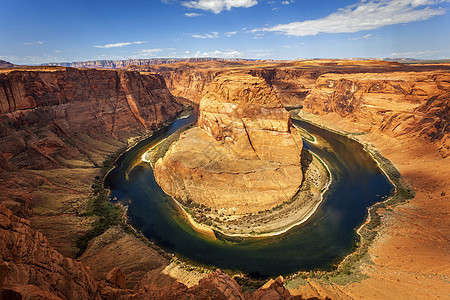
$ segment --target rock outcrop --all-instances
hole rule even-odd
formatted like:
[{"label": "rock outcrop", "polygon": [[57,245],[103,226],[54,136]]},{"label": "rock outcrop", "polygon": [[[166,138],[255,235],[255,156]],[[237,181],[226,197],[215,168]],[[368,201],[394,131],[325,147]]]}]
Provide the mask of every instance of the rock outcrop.
[{"label": "rock outcrop", "polygon": [[442,155],[446,157],[450,155],[450,72],[395,72],[384,74],[365,73],[357,74],[326,74],[319,77],[315,87],[305,101],[304,111],[320,115],[334,113],[361,125],[369,132],[382,132],[390,136],[399,137],[420,137],[437,143]]},{"label": "rock outcrop", "polygon": [[15,67],[15,65],[9,62],[2,60],[0,60],[0,68],[10,68]]},{"label": "rock outcrop", "polygon": [[274,93],[263,79],[247,75],[221,75],[214,80],[200,103],[200,114],[197,127],[189,130],[182,134],[179,141],[172,145],[164,157],[155,163],[155,179],[167,193],[184,202],[194,202],[227,213],[245,213],[266,210],[290,200],[298,190],[302,181],[302,175],[300,162],[303,143],[300,136],[291,124],[290,115],[282,106]]},{"label": "rock outcrop", "polygon": [[34,299],[33,297],[48,299],[98,299],[97,285],[90,271],[84,264],[63,256],[52,248],[42,234],[31,229],[28,221],[13,215],[11,211],[0,204],[0,299]]}]

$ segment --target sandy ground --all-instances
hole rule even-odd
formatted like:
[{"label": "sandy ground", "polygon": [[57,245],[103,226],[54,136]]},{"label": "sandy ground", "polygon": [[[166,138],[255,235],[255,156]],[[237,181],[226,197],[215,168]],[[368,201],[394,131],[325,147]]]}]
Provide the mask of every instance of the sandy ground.
[{"label": "sandy ground", "polygon": [[[363,264],[361,271],[369,277],[361,282],[341,286],[337,285],[328,285],[312,280],[292,292],[306,296],[323,298],[327,296],[333,299],[450,299],[450,220],[449,216],[450,206],[450,157],[442,158],[434,145],[429,141],[393,138],[379,133],[371,133],[355,137],[364,143],[371,143],[398,168],[407,181],[412,184],[416,192],[416,197],[385,212],[379,234],[369,250],[372,263]],[[357,132],[359,127],[332,114],[327,116],[302,115],[317,123],[336,130],[344,130],[350,132]]]}]

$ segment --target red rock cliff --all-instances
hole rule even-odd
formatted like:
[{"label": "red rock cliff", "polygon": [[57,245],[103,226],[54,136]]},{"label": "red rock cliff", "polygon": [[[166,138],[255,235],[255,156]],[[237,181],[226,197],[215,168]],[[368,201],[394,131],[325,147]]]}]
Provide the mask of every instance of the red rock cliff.
[{"label": "red rock cliff", "polygon": [[63,256],[52,248],[42,234],[31,229],[28,221],[13,215],[11,211],[0,204],[0,299],[98,299],[97,285],[89,269],[82,263]]},{"label": "red rock cliff", "polygon": [[11,170],[17,168],[51,168],[58,164],[58,158],[68,159],[82,155],[83,150],[68,141],[81,133],[94,138],[105,136],[124,141],[130,137],[142,134],[161,125],[179,112],[181,107],[167,89],[163,78],[159,75],[153,74],[143,75],[137,72],[96,70],[82,70],[67,68],[48,68],[44,69],[5,72],[0,74],[0,168]]},{"label": "red rock cliff", "polygon": [[306,99],[304,110],[319,115],[335,113],[342,117],[364,126],[370,132],[378,131],[391,136],[400,137],[421,137],[437,143],[441,153],[445,157],[450,155],[450,72],[397,72],[381,74],[372,73],[342,74],[326,74],[319,77],[314,88]]}]

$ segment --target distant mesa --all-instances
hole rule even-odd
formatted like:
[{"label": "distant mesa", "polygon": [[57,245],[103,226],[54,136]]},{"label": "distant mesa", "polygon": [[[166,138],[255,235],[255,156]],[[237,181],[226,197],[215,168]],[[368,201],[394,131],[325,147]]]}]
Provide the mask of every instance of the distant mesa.
[{"label": "distant mesa", "polygon": [[[90,61],[68,62],[61,62],[42,64],[45,66],[58,66],[78,68],[88,68],[111,69],[118,69],[125,68],[131,66],[145,66],[163,64],[171,64],[183,62],[190,63],[203,62],[218,61],[222,61],[225,59],[217,58],[155,58],[151,59],[137,59],[115,60],[100,60]],[[227,61],[234,61],[234,59],[227,59]]]},{"label": "distant mesa", "polygon": [[9,62],[2,60],[0,60],[0,68],[12,68],[16,66],[16,65],[13,64]]}]

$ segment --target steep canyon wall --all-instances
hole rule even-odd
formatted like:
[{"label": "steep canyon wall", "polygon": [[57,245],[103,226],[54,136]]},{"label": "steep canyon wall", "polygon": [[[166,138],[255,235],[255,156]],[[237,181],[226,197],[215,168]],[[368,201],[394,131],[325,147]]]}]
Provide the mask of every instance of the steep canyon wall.
[{"label": "steep canyon wall", "polygon": [[88,156],[88,160],[93,161],[79,140],[82,136],[102,140],[108,138],[126,143],[128,138],[142,134],[147,131],[156,128],[175,116],[182,109],[167,89],[163,78],[157,74],[142,75],[136,72],[85,70],[56,68],[51,70],[15,71],[0,73],[0,168],[7,170],[26,168],[46,169],[55,167],[68,160],[84,155]]},{"label": "steep canyon wall", "polygon": [[395,72],[385,74],[362,73],[358,74],[325,74],[319,77],[314,88],[307,97],[304,104],[305,111],[320,115],[335,113],[340,117],[362,126],[366,132],[378,132],[395,137],[423,138],[438,145],[442,157],[450,156],[450,72]]},{"label": "steep canyon wall", "polygon": [[250,74],[264,79],[272,88],[285,107],[304,107],[305,111],[320,115],[335,113],[341,117],[364,125],[367,131],[377,131],[394,136],[417,136],[439,144],[442,155],[448,156],[450,152],[448,139],[449,129],[449,94],[450,67],[445,65],[404,65],[396,63],[367,61],[319,61],[315,62],[294,62],[275,65],[261,64],[247,64],[243,66],[226,65],[220,67],[213,66],[209,68],[203,65],[188,64],[168,67],[152,67],[151,70],[161,73],[173,94],[199,103],[202,97],[202,93],[219,74],[228,73]]}]

